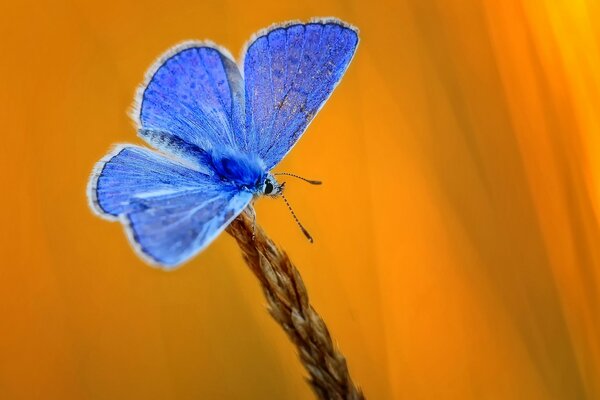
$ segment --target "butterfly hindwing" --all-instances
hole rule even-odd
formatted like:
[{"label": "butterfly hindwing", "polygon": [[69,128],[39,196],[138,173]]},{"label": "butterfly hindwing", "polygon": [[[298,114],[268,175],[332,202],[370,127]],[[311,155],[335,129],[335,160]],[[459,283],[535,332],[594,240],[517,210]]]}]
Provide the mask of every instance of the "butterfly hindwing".
[{"label": "butterfly hindwing", "polygon": [[146,148],[130,145],[118,147],[97,164],[95,171],[91,179],[89,193],[92,200],[94,209],[102,216],[113,219],[132,210],[135,205],[132,201],[138,198],[147,198],[162,194],[180,193],[190,191],[197,190],[203,182],[209,181],[209,176],[194,170],[180,163],[175,162]]},{"label": "butterfly hindwing", "polygon": [[96,211],[108,218],[120,218],[126,225],[133,244],[142,254],[147,261],[167,267],[175,266],[187,260],[208,245],[247,205],[253,196],[248,191],[240,191],[192,168],[147,149],[135,146],[124,146],[117,149],[98,164],[89,186],[89,196]]},{"label": "butterfly hindwing", "polygon": [[261,35],[249,44],[245,55],[243,67],[245,84],[246,136],[248,150],[257,153],[264,161],[268,169],[272,168],[282,159],[298,140],[308,125],[335,88],[349,64],[359,43],[356,30],[338,21],[330,20],[305,24],[293,24],[272,29]]},{"label": "butterfly hindwing", "polygon": [[174,267],[194,256],[212,242],[248,204],[253,196],[248,192],[226,191],[205,188],[191,193],[185,193],[174,195],[168,198],[142,200],[139,207],[124,217],[130,232],[130,237],[138,249],[152,262],[168,267]]},{"label": "butterfly hindwing", "polygon": [[225,50],[199,42],[186,42],[170,50],[156,62],[147,75],[147,80],[140,90],[133,116],[137,121],[140,134],[145,140],[158,149],[184,156],[187,150],[176,145],[182,143],[206,150],[216,147],[224,147],[237,148],[243,126],[243,83],[238,67]]}]

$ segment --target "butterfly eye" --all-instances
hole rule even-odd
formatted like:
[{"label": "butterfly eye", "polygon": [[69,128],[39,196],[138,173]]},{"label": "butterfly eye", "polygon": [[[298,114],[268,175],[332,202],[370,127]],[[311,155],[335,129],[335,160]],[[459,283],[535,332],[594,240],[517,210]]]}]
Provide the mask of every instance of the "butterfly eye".
[{"label": "butterfly eye", "polygon": [[269,194],[273,192],[274,187],[270,180],[268,178],[265,182],[265,187],[264,192],[265,194]]}]

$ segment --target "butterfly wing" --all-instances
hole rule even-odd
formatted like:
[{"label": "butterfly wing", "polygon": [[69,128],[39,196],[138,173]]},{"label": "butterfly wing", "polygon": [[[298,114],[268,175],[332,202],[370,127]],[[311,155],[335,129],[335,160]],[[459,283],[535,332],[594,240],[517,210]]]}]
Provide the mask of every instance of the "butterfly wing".
[{"label": "butterfly wing", "polygon": [[340,81],[354,54],[358,44],[357,30],[335,19],[305,24],[292,24],[274,28],[262,33],[250,43],[246,52],[243,67],[245,83],[246,137],[246,148],[260,155],[269,170],[278,163],[294,145]]},{"label": "butterfly wing", "polygon": [[185,42],[175,47],[159,58],[147,74],[146,82],[140,88],[132,115],[138,126],[140,136],[155,148],[197,161],[198,152],[216,147],[239,148],[238,142],[243,128],[243,87],[242,78],[238,68],[227,51],[210,44],[199,42]]},{"label": "butterfly wing", "polygon": [[202,250],[218,236],[225,228],[250,202],[252,194],[214,180],[210,176],[147,149],[135,146],[121,146],[99,163],[90,180],[88,193],[93,209],[106,218],[113,219],[119,218],[126,226],[131,242],[145,260],[168,268],[181,264]]}]

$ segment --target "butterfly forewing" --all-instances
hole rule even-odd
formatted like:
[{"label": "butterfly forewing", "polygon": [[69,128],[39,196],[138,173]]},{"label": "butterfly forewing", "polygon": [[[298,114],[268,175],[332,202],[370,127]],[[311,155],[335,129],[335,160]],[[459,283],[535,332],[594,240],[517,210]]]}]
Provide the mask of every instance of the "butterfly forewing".
[{"label": "butterfly forewing", "polygon": [[263,160],[269,169],[276,165],[295,144],[313,118],[332,92],[344,73],[352,58],[358,44],[358,36],[354,29],[335,21],[304,24],[296,24],[275,28],[258,37],[249,46],[244,59],[244,72],[246,101],[246,133],[250,151],[256,152]]},{"label": "butterfly forewing", "polygon": [[[141,88],[138,108],[134,113],[143,138],[157,148],[167,151],[173,150],[164,146],[166,134],[174,135],[178,140],[205,150],[215,147],[224,147],[237,148],[243,129],[243,88],[241,75],[235,63],[219,49],[192,42],[188,42],[176,47],[159,59],[148,75],[148,82]],[[161,140],[157,141],[155,136],[142,134],[145,132],[162,132]]]}]

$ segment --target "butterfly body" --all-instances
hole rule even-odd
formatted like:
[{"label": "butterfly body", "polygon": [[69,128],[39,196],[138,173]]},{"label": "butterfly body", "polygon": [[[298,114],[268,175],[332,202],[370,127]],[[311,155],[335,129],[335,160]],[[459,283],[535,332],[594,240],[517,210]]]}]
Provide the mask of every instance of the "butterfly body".
[{"label": "butterfly body", "polygon": [[254,193],[258,193],[263,185],[268,174],[265,164],[258,156],[251,154],[247,154],[229,149],[214,149],[209,154],[209,160],[208,164],[214,172],[216,177],[229,184],[233,185],[241,190],[248,190]]},{"label": "butterfly body", "polygon": [[207,42],[186,42],[171,49],[154,64],[138,92],[133,117],[138,127],[138,135],[157,151],[134,145],[120,145],[96,165],[88,185],[88,196],[92,209],[104,218],[122,221],[133,247],[149,263],[167,268],[176,266],[188,260],[211,243],[254,198],[264,195],[279,196],[285,184],[279,184],[271,171],[292,148],[340,81],[356,50],[358,37],[356,29],[338,20],[326,19],[303,24],[295,22],[275,26],[259,33],[250,42],[243,55],[243,62],[238,66],[226,50]]}]

